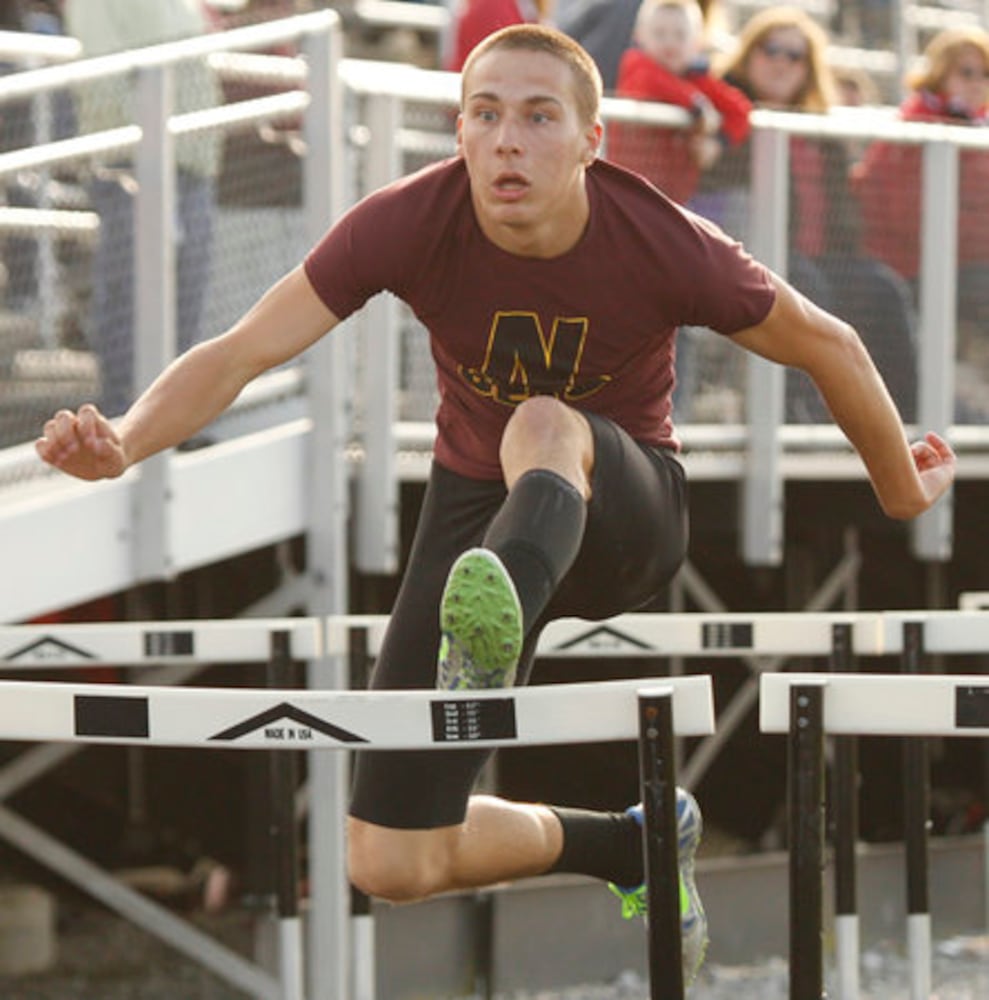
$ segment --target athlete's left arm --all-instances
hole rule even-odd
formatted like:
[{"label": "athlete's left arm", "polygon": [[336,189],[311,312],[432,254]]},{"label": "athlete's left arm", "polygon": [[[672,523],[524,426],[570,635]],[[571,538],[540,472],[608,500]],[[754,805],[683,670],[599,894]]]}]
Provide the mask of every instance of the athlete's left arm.
[{"label": "athlete's left arm", "polygon": [[895,404],[859,336],[851,326],[813,304],[783,280],[774,276],[777,292],[774,304],[763,322],[733,335],[733,341],[769,360],[805,371],[817,385],[833,416],[863,460],[883,512],[894,518],[909,519],[930,508],[950,487],[955,474],[955,456],[949,445],[935,433],[928,433],[922,440],[909,444]]}]

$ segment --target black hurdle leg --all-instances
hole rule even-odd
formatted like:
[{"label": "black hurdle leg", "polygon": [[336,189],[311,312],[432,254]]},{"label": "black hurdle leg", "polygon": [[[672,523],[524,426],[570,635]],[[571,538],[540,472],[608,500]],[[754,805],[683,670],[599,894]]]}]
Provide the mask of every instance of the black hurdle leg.
[{"label": "black hurdle leg", "polygon": [[[923,738],[907,737],[903,739],[904,834],[906,862],[907,917],[908,948],[910,967],[910,1000],[927,999],[931,991],[931,967],[932,957],[928,863],[928,829],[930,809],[930,780],[927,742]],[[920,622],[903,622],[902,674],[915,675],[925,672],[924,655],[924,625]]]},{"label": "black hurdle leg", "polygon": [[[303,950],[299,901],[299,869],[298,836],[295,808],[295,798],[298,776],[298,754],[291,750],[277,750],[268,752],[271,803],[270,842],[273,858],[279,937],[279,968],[284,1000],[301,1000],[304,996]],[[287,688],[292,686],[292,664],[289,633],[285,630],[272,633],[272,650],[268,673],[268,686],[272,688]]]},{"label": "black hurdle leg", "polygon": [[825,787],[823,709],[824,685],[794,685],[790,690],[790,726],[788,738],[789,916],[790,980],[790,1000],[820,1000],[824,997],[823,964],[823,873],[824,869]]},{"label": "black hurdle leg", "polygon": [[653,693],[642,692],[638,695],[640,784],[644,810],[643,839],[645,876],[648,904],[648,969],[651,1000],[684,1000],[679,890],[672,700],[672,691]]},{"label": "black hurdle leg", "polygon": [[[859,1000],[860,937],[856,882],[856,849],[859,825],[858,802],[858,741],[854,735],[834,736],[833,801],[835,856],[835,880],[834,884],[837,966],[838,1000]],[[853,673],[855,669],[852,646],[852,626],[846,622],[833,626],[832,639],[831,672],[836,673]]]}]

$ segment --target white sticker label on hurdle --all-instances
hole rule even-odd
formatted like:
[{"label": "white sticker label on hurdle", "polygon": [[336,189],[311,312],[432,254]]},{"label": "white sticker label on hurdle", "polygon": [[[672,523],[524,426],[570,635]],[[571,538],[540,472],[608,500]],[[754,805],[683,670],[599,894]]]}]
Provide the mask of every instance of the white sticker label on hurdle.
[{"label": "white sticker label on hurdle", "polygon": [[[649,681],[633,680],[459,693],[428,691],[334,691],[146,687],[3,681],[0,697],[0,739],[42,741],[72,741],[228,748],[264,748],[410,749],[577,743],[635,739],[638,735],[638,693]],[[662,687],[671,689],[675,733],[687,736],[709,735],[715,729],[710,676],[662,679]]]},{"label": "white sticker label on hurdle", "polygon": [[787,732],[790,727],[790,690],[797,685],[819,685],[824,687],[823,729],[834,734],[942,736],[976,737],[989,735],[989,680],[976,675],[859,675],[777,674],[763,674],[760,680],[760,726],[763,732]]}]

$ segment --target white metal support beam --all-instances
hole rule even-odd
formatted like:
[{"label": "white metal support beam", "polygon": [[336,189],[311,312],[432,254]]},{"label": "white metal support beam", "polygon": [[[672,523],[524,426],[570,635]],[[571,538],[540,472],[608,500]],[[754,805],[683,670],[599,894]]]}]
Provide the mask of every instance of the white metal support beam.
[{"label": "white metal support beam", "polygon": [[[959,193],[959,149],[949,142],[935,141],[923,145],[923,163],[919,339],[918,362],[918,414],[920,427],[946,436],[954,421],[957,303],[957,245]],[[921,516],[912,527],[912,548],[917,559],[946,562],[952,555],[953,497],[950,493],[936,506]]]},{"label": "white metal support beam", "polygon": [[[742,556],[747,563],[757,565],[779,565],[783,551],[783,483],[779,434],[784,412],[784,373],[783,368],[751,354],[746,360],[746,405],[749,433],[741,495],[742,537]],[[752,141],[751,246],[753,255],[785,278],[788,257],[789,136],[781,130],[768,128],[754,132]]]},{"label": "white metal support beam", "polygon": [[[347,543],[348,481],[346,461],[351,395],[344,330],[340,328],[309,349],[307,360],[308,393],[312,426],[309,472],[310,505],[307,535],[307,565],[311,590],[310,612],[321,614],[341,613],[347,606]],[[339,818],[346,814],[349,771],[346,755],[311,753],[307,759],[310,791],[309,846],[310,907],[309,916],[309,987],[311,1000],[336,1000],[350,995],[349,883],[346,874],[344,829]],[[343,212],[346,149],[343,90],[338,68],[343,57],[343,38],[338,15],[328,11],[329,29],[305,34],[302,48],[307,61],[310,102],[303,121],[307,148],[303,178],[308,242],[315,245],[333,219]],[[332,657],[311,662],[307,682],[314,688],[346,688],[347,665],[344,657]]]},{"label": "white metal support beam", "polygon": [[[396,573],[399,567],[399,481],[396,469],[397,388],[399,384],[399,303],[391,294],[382,293],[369,302],[361,317],[363,367],[362,374],[362,436],[365,456],[358,470],[356,486],[354,562],[359,570],[374,573]],[[401,155],[398,140],[403,114],[403,102],[395,96],[378,94],[367,97],[368,123],[372,137],[366,172],[368,190],[376,190],[401,175]]]},{"label": "white metal support beam", "polygon": [[[174,143],[167,126],[173,103],[173,67],[166,65],[140,68],[137,75],[137,104],[142,137],[136,155],[137,192],[133,217],[135,255],[133,300],[135,304],[133,336],[133,371],[122,373],[133,395],[143,391],[174,356],[175,348],[175,178]],[[171,456],[164,452],[143,462],[134,495],[133,529],[136,578],[143,580],[167,578],[173,571],[169,540]]]}]

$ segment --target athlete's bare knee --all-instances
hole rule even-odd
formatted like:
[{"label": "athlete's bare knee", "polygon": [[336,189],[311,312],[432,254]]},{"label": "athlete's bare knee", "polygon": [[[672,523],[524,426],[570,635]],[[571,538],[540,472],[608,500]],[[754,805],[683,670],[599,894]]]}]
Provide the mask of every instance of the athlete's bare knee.
[{"label": "athlete's bare knee", "polygon": [[567,406],[552,396],[533,396],[518,406],[513,412],[506,427],[504,439],[511,442],[513,438],[525,438],[540,441],[553,439],[573,428],[573,414]]},{"label": "athlete's bare knee", "polygon": [[535,396],[522,403],[514,412],[503,433],[499,456],[507,484],[511,487],[517,478],[530,469],[542,468],[551,470],[566,478],[588,498],[590,473],[593,463],[593,435],[585,417],[553,397]]},{"label": "athlete's bare knee", "polygon": [[351,882],[367,895],[398,903],[420,900],[447,888],[445,854],[442,840],[437,831],[389,829],[351,818],[348,825],[348,872]]}]

